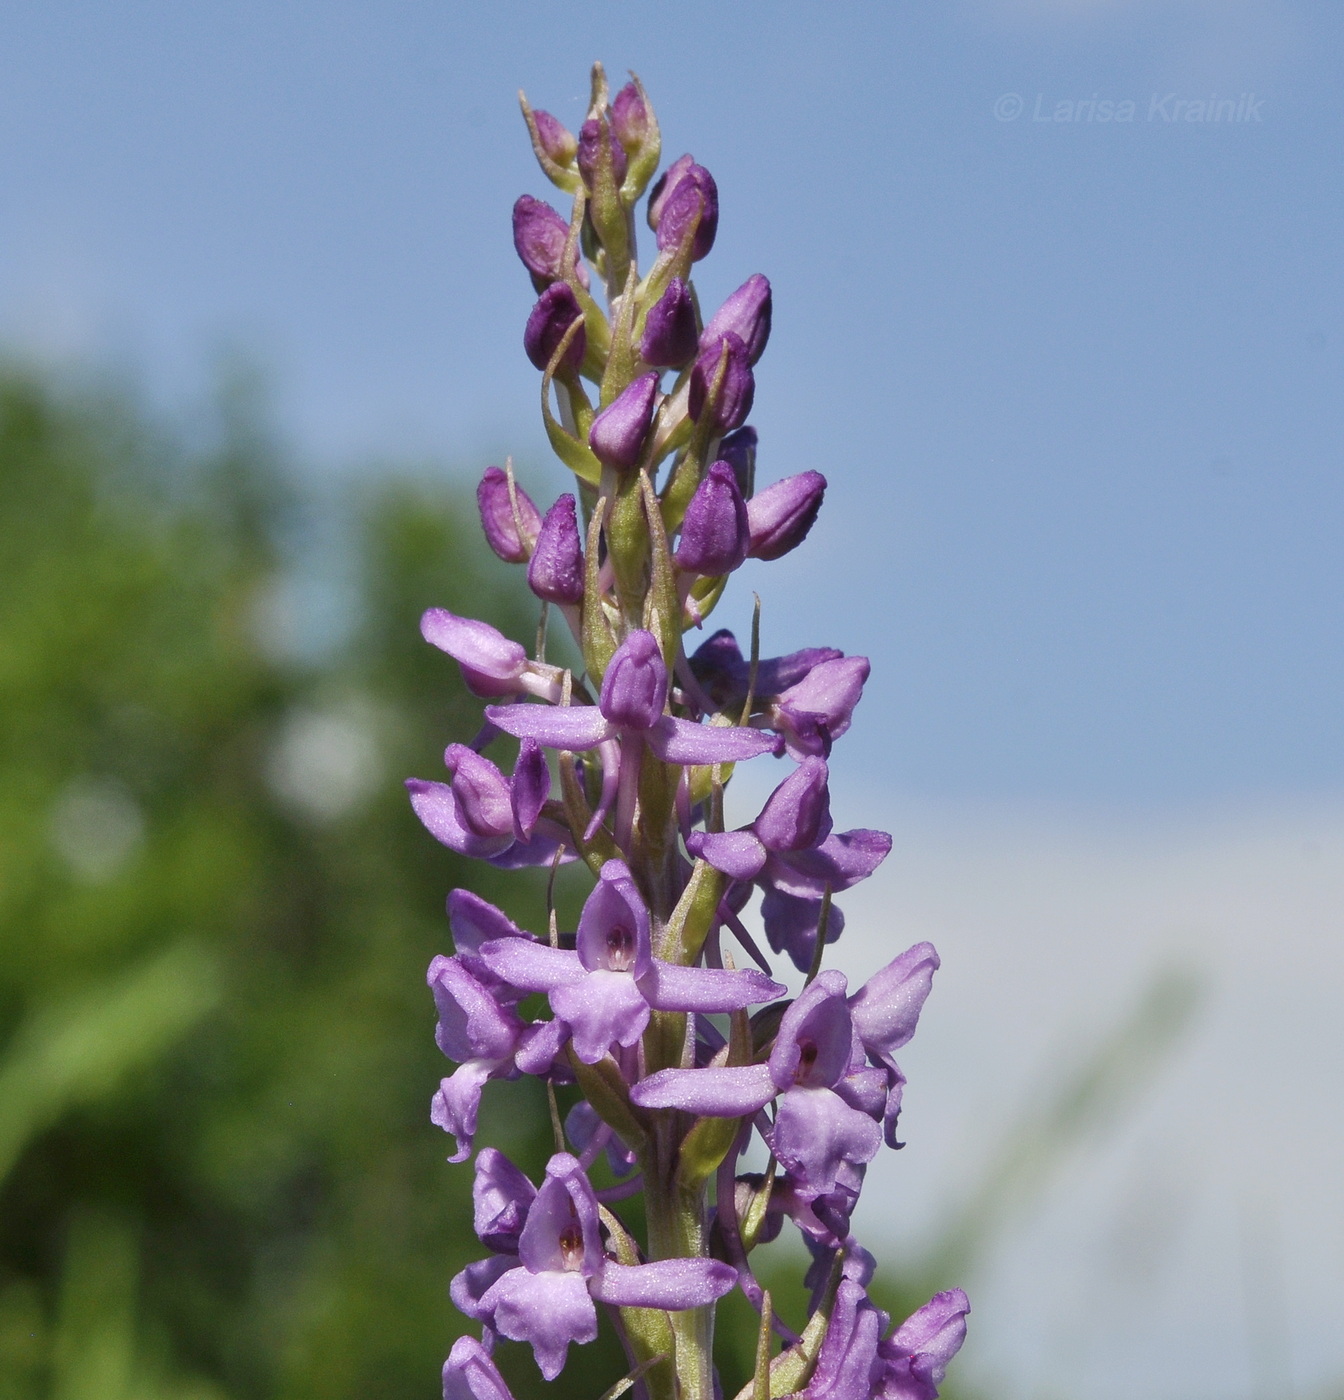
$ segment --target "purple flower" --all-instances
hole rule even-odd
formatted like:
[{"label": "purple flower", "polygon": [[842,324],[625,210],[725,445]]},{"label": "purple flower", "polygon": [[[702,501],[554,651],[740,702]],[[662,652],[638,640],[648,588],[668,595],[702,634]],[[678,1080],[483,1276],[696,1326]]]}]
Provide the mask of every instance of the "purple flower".
[{"label": "purple flower", "polygon": [[614,183],[619,186],[625,178],[627,167],[627,154],[611,124],[595,118],[589,118],[581,125],[577,146],[578,166],[586,188],[592,192],[597,175],[604,133],[610,151]]},{"label": "purple flower", "polygon": [[637,1157],[603,1122],[593,1107],[585,1100],[579,1100],[565,1117],[564,1130],[567,1138],[580,1154],[586,1151],[598,1133],[604,1131],[608,1133],[605,1149],[608,1163],[613,1175],[618,1178],[628,1176],[637,1166]]},{"label": "purple flower", "polygon": [[853,1029],[845,993],[845,977],[830,969],[820,974],[784,1012],[767,1065],[659,1071],[638,1083],[631,1092],[632,1101],[645,1108],[675,1108],[708,1116],[738,1117],[754,1113],[778,1096],[776,1118],[768,1141],[779,1162],[795,1175],[802,1190],[822,1195],[833,1190],[843,1165],[870,1161],[881,1146],[882,1134],[868,1111],[848,1103],[858,1086],[850,1084]]},{"label": "purple flower", "polygon": [[750,412],[754,397],[754,380],[745,344],[733,331],[723,333],[707,350],[702,350],[692,370],[687,399],[688,413],[699,424],[707,412],[712,431],[721,433],[741,426]]},{"label": "purple flower", "polygon": [[[705,641],[690,658],[691,670],[702,687],[717,703],[726,708],[739,708],[746,697],[751,670],[731,631],[722,628]],[[841,659],[844,653],[832,648],[807,648],[779,658],[764,658],[758,664],[755,693],[759,701],[771,701],[806,677],[812,669],[823,662]]]},{"label": "purple flower", "polygon": [[733,971],[668,964],[652,958],[648,910],[625,863],[612,859],[603,866],[600,879],[583,907],[574,952],[510,938],[482,946],[481,956],[491,971],[514,986],[547,993],[555,1016],[570,1028],[574,1051],[584,1063],[597,1063],[614,1043],[630,1047],[642,1036],[652,1009],[709,1012],[737,1010],[782,995],[784,988],[754,970]]},{"label": "purple flower", "polygon": [[470,1336],[462,1336],[455,1341],[444,1365],[442,1374],[443,1400],[515,1400],[489,1354],[478,1340]]},{"label": "purple flower", "polygon": [[568,167],[574,160],[577,150],[577,139],[561,122],[550,113],[542,109],[534,109],[532,114],[535,121],[538,138],[547,156],[559,166]]},{"label": "purple flower", "polygon": [[777,730],[784,738],[789,753],[796,758],[812,755],[828,755],[834,740],[842,736],[849,728],[853,711],[861,697],[870,669],[867,657],[853,656],[822,662],[811,668],[805,677],[779,694],[768,708],[764,718],[752,721]]},{"label": "purple flower", "polygon": [[583,601],[585,588],[583,555],[579,532],[575,498],[568,493],[558,498],[540,525],[528,570],[528,585],[539,598],[561,605],[575,605]]},{"label": "purple flower", "polygon": [[622,1265],[607,1258],[601,1246],[596,1197],[577,1160],[568,1153],[557,1153],[547,1166],[546,1179],[531,1204],[519,1238],[517,1261],[501,1256],[502,1270],[492,1259],[488,1272],[471,1265],[454,1279],[452,1293],[459,1307],[508,1339],[530,1343],[545,1380],[554,1380],[564,1366],[570,1342],[590,1343],[597,1335],[595,1300],[618,1306],[651,1307],[674,1311],[706,1305],[731,1290],[737,1280],[736,1269],[719,1261],[701,1258],[666,1259],[643,1265]]},{"label": "purple flower", "polygon": [[489,972],[480,956],[480,948],[484,943],[502,938],[515,937],[534,942],[534,936],[520,928],[501,910],[466,888],[452,890],[447,901],[447,912],[457,960],[501,1002],[518,1001],[523,994]]},{"label": "purple flower", "polygon": [[541,522],[537,509],[524,490],[515,483],[511,495],[507,473],[497,466],[489,466],[478,485],[476,496],[483,532],[492,551],[504,562],[525,563],[532,552]]},{"label": "purple flower", "polygon": [[596,415],[589,432],[589,445],[602,462],[619,469],[631,469],[639,461],[652,419],[657,396],[658,377],[656,373],[648,373],[634,380],[611,404]]},{"label": "purple flower", "polygon": [[431,1121],[455,1137],[456,1151],[449,1161],[460,1162],[470,1156],[477,1124],[479,1103],[484,1084],[491,1079],[516,1077],[521,1072],[546,1073],[565,1040],[565,1026],[554,1021],[525,1024],[512,1006],[502,1003],[465,968],[459,959],[439,956],[432,961],[427,976],[439,1014],[436,1041],[445,1056],[460,1063],[453,1075],[443,1080],[432,1102]]},{"label": "purple flower", "polygon": [[681,278],[672,278],[660,299],[648,312],[640,345],[640,356],[646,364],[662,367],[680,367],[690,361],[697,351],[697,334],[695,306],[687,285]]},{"label": "purple flower", "polygon": [[727,298],[705,327],[699,342],[701,352],[707,352],[713,349],[724,335],[730,332],[738,336],[745,346],[749,364],[754,366],[760,359],[770,335],[772,312],[772,295],[769,280],[761,274],[754,274]]},{"label": "purple flower", "polygon": [[686,508],[676,558],[678,568],[710,577],[725,574],[739,566],[746,559],[749,540],[747,507],[740,492],[731,466],[725,461],[716,461],[709,467]]},{"label": "purple flower", "polygon": [[877,1388],[883,1371],[878,1357],[881,1334],[887,1324],[887,1315],[875,1307],[858,1281],[845,1276],[839,1285],[831,1317],[812,1377],[803,1394],[807,1400],[874,1400],[882,1392]]},{"label": "purple flower", "polygon": [[880,1392],[881,1400],[935,1400],[948,1364],[964,1342],[966,1331],[966,1317],[970,1310],[969,1300],[962,1289],[953,1289],[937,1294],[896,1329],[892,1336],[879,1345],[879,1356],[884,1364]]},{"label": "purple flower", "polygon": [[[550,205],[529,195],[522,195],[515,203],[512,216],[514,245],[519,257],[531,275],[535,289],[539,292],[551,283],[563,277],[563,254],[569,231],[568,222]],[[586,270],[581,263],[576,266],[576,273],[581,284],[587,287],[588,281]]]},{"label": "purple flower", "polygon": [[717,230],[719,211],[717,186],[711,174],[688,154],[675,161],[653,187],[648,204],[648,223],[655,232],[660,253],[678,249],[690,231],[694,230],[691,251],[692,262],[702,260],[712,248]]},{"label": "purple flower", "polygon": [[[821,902],[827,888],[836,894],[868,877],[890,851],[891,838],[885,833],[863,829],[833,834],[829,808],[828,767],[820,758],[806,758],[773,792],[755,821],[743,829],[720,833],[693,833],[687,840],[688,850],[735,879],[756,881],[767,895],[763,909],[767,936],[774,951],[787,951],[801,971],[811,962]],[[832,908],[828,942],[839,936]]]},{"label": "purple flower", "polygon": [[567,283],[557,280],[543,292],[530,313],[524,331],[524,348],[531,363],[539,370],[545,371],[570,327],[578,320],[581,326],[571,340],[557,369],[557,375],[562,377],[577,372],[586,351],[586,335],[582,323],[583,313],[573,292]]},{"label": "purple flower", "polygon": [[774,483],[753,497],[747,505],[751,540],[748,556],[766,561],[778,559],[802,543],[817,518],[827,485],[825,477],[817,471],[807,471]]},{"label": "purple flower", "polygon": [[699,724],[663,714],[670,682],[656,639],[648,631],[634,630],[614,655],[604,676],[598,705],[545,708],[533,706],[491,706],[486,708],[486,718],[506,733],[560,749],[583,752],[616,737],[642,738],[658,756],[668,763],[703,764],[737,762],[774,749],[757,730]]},{"label": "purple flower", "polygon": [[447,784],[412,778],[405,781],[414,811],[436,840],[460,854],[485,859],[506,869],[548,863],[567,838],[559,825],[541,821],[541,812],[549,791],[550,775],[540,747],[534,741],[524,741],[512,778],[506,779],[494,763],[462,744],[449,745],[444,755],[452,780]]},{"label": "purple flower", "polygon": [[424,639],[453,657],[460,665],[464,681],[473,694],[485,698],[530,694],[553,703],[560,699],[562,674],[557,668],[529,661],[525,649],[485,622],[455,615],[445,609],[431,608],[423,614],[420,626]]}]

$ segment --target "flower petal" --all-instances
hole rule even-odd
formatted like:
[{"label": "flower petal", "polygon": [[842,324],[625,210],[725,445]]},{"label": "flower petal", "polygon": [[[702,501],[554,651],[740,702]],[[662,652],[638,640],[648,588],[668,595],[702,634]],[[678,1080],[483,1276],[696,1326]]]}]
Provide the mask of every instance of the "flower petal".
[{"label": "flower petal", "polygon": [[704,858],[711,866],[736,879],[753,880],[766,862],[767,851],[753,831],[746,829],[731,832],[693,833],[687,838],[687,847],[693,855]]},{"label": "flower petal", "polygon": [[617,1306],[641,1306],[675,1311],[706,1305],[731,1291],[738,1281],[737,1270],[724,1262],[702,1258],[673,1258],[629,1267],[608,1261],[591,1286],[592,1295],[600,1301]]},{"label": "flower petal", "polygon": [[574,1051],[584,1063],[594,1064],[604,1056],[614,1040],[625,1046],[633,1045],[648,1024],[650,1007],[630,973],[597,970],[551,990],[550,999],[555,1015],[569,1025]]},{"label": "flower petal", "polygon": [[631,1101],[644,1108],[677,1108],[697,1114],[719,1117],[738,1117],[759,1110],[775,1096],[777,1089],[765,1064],[741,1067],[715,1067],[699,1069],[674,1069],[657,1072],[636,1084],[631,1091]]},{"label": "flower petal", "polygon": [[732,1011],[785,996],[787,988],[754,969],[735,970],[685,966],[655,961],[649,974],[640,980],[640,989],[652,1007],[659,1010],[712,1013]]},{"label": "flower petal", "polygon": [[480,858],[499,854],[513,844],[512,833],[483,838],[470,828],[463,819],[457,797],[450,786],[442,783],[410,778],[405,781],[414,812],[437,841],[460,854]]},{"label": "flower petal", "polygon": [[701,724],[664,715],[648,732],[647,738],[650,748],[667,763],[706,764],[743,761],[775,749],[778,741],[772,736],[755,729]]},{"label": "flower petal", "polygon": [[545,706],[528,704],[520,705],[488,706],[485,710],[485,717],[500,730],[520,739],[530,738],[541,744],[564,750],[579,751],[591,748],[613,736],[615,731],[596,706]]},{"label": "flower petal", "polygon": [[587,1343],[597,1339],[597,1313],[583,1276],[573,1272],[549,1272],[534,1274],[522,1267],[506,1271],[481,1299],[480,1309],[488,1314],[495,1329],[506,1338],[531,1343],[539,1368],[547,1382],[555,1379],[564,1366],[570,1342]]},{"label": "flower petal", "polygon": [[480,950],[481,959],[491,971],[514,986],[531,991],[548,991],[583,977],[584,972],[576,954],[572,951],[552,948],[548,945],[519,939],[505,938],[483,944]]}]

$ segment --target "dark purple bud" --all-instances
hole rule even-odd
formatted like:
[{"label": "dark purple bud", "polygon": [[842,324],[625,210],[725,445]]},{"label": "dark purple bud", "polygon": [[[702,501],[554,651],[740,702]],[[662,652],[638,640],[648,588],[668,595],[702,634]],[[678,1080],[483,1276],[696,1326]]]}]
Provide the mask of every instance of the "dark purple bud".
[{"label": "dark purple bud", "polygon": [[716,461],[709,468],[687,506],[675,560],[682,570],[709,576],[725,574],[736,568],[745,560],[749,541],[747,509],[737,485],[732,469],[726,462]]},{"label": "dark purple bud", "polygon": [[600,713],[612,724],[629,729],[650,729],[662,716],[669,690],[669,675],[655,639],[649,631],[637,630],[632,632],[615,653],[604,675],[599,702]]},{"label": "dark purple bud", "polygon": [[524,332],[524,346],[529,359],[537,369],[545,371],[566,333],[576,320],[580,321],[580,327],[573,337],[557,370],[558,374],[577,371],[586,351],[586,334],[582,324],[582,312],[574,293],[564,281],[555,281],[543,292],[530,313]]},{"label": "dark purple bud", "polygon": [[827,485],[825,477],[817,471],[807,471],[777,482],[751,498],[747,506],[751,532],[750,557],[768,561],[778,559],[802,543],[817,518]]},{"label": "dark purple bud", "polygon": [[584,570],[582,549],[578,527],[575,498],[567,493],[561,496],[550,509],[541,523],[528,571],[528,583],[533,592],[542,599],[559,604],[576,604],[582,601],[584,594]]},{"label": "dark purple bud", "polygon": [[691,156],[683,155],[667,170],[654,187],[648,206],[648,221],[655,232],[659,251],[664,252],[678,248],[688,229],[695,227],[691,255],[694,262],[709,254],[716,235],[719,211],[717,186],[711,174],[703,167],[695,164]]},{"label": "dark purple bud", "polygon": [[562,257],[569,230],[567,222],[551,205],[524,194],[515,203],[512,216],[514,244],[518,255],[531,274],[538,291],[562,276]]},{"label": "dark purple bud", "polygon": [[534,109],[532,114],[535,121],[539,140],[548,157],[561,167],[567,167],[572,164],[577,151],[576,137],[553,115],[543,109]]},{"label": "dark purple bud", "polygon": [[504,562],[525,563],[531,554],[541,526],[541,518],[534,504],[524,491],[515,482],[511,495],[507,473],[497,466],[489,466],[483,476],[476,493],[483,532],[492,551]]},{"label": "dark purple bud", "polygon": [[749,426],[744,426],[722,438],[719,449],[719,458],[730,463],[744,499],[750,499],[754,488],[756,454],[758,442],[758,436],[755,429]]},{"label": "dark purple bud", "polygon": [[646,104],[633,83],[627,83],[616,95],[611,105],[611,127],[616,138],[626,151],[632,153],[642,145],[650,132],[650,121]]},{"label": "dark purple bud", "polygon": [[741,426],[750,412],[754,396],[754,380],[744,342],[734,332],[727,332],[707,351],[702,351],[692,371],[688,397],[688,408],[691,418],[699,423],[708,405],[712,431],[722,432]]},{"label": "dark purple bud", "polygon": [[754,274],[725,300],[706,326],[700,340],[701,349],[709,349],[727,332],[733,332],[744,342],[752,366],[758,361],[766,346],[771,329],[772,295],[769,280],[761,274]]},{"label": "dark purple bud", "polygon": [[673,278],[660,299],[648,312],[640,348],[641,358],[648,364],[663,367],[680,367],[690,361],[697,351],[696,317],[694,303],[686,283],[681,278]]},{"label": "dark purple bud", "polygon": [[[577,149],[578,166],[586,187],[591,193],[596,178],[604,124],[594,117],[584,122],[580,130]],[[617,136],[612,124],[608,121],[606,135],[611,153],[614,183],[619,186],[624,179],[627,168],[627,153]]]},{"label": "dark purple bud", "polygon": [[657,391],[658,374],[648,373],[635,380],[606,408],[595,416],[589,434],[589,445],[603,463],[620,469],[629,469],[637,464],[652,420]]}]

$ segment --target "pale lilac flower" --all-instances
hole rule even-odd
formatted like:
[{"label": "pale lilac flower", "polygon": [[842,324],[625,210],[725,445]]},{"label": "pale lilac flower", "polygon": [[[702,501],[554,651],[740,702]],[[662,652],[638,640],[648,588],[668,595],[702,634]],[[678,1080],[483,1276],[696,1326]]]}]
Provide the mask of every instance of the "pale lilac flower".
[{"label": "pale lilac flower", "polygon": [[442,1377],[443,1400],[515,1400],[489,1354],[478,1340],[470,1336],[461,1336],[454,1342],[443,1368]]},{"label": "pale lilac flower", "polygon": [[423,638],[458,661],[467,688],[479,697],[490,698],[528,694],[555,703],[561,696],[562,674],[557,668],[530,661],[524,648],[485,622],[455,615],[443,608],[431,608],[423,614],[420,625]]},{"label": "pale lilac flower", "polygon": [[555,1016],[569,1027],[575,1054],[586,1063],[596,1063],[613,1044],[632,1046],[645,1030],[652,1010],[719,1012],[737,1010],[781,996],[785,989],[755,970],[732,971],[668,964],[652,957],[648,910],[624,862],[612,859],[603,866],[598,883],[585,903],[573,951],[510,939],[484,945],[480,955],[489,968],[513,986],[547,993]]},{"label": "pale lilac flower", "polygon": [[936,1400],[948,1364],[964,1342],[966,1331],[966,1317],[971,1309],[966,1294],[960,1288],[938,1293],[897,1328],[890,1338],[880,1343],[879,1352],[884,1367],[879,1394],[882,1400]]},{"label": "pale lilac flower", "polygon": [[497,1255],[504,1266],[478,1295],[476,1289],[488,1275],[465,1270],[454,1279],[453,1295],[460,1308],[509,1339],[530,1343],[544,1378],[552,1381],[562,1370],[570,1342],[587,1343],[597,1338],[597,1317],[593,1299],[614,1305],[680,1310],[704,1305],[730,1291],[737,1281],[736,1270],[727,1264],[704,1258],[666,1259],[642,1265],[622,1265],[606,1257],[599,1238],[597,1200],[577,1160],[568,1153],[557,1153],[548,1164],[546,1179],[531,1204],[520,1235],[517,1260]]}]

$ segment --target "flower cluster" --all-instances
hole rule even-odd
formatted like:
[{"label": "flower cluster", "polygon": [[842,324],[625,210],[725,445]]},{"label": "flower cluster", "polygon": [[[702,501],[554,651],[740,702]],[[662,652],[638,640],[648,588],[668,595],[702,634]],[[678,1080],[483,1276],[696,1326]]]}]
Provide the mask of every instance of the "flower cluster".
[{"label": "flower cluster", "polygon": [[[482,529],[496,555],[521,566],[543,612],[536,655],[484,623],[432,608],[421,621],[424,638],[457,661],[468,688],[487,702],[476,740],[447,746],[448,781],[409,780],[413,810],[439,842],[505,868],[582,862],[594,880],[575,929],[532,934],[465,889],[447,902],[455,952],[430,964],[441,1051],[458,1066],[433,1097],[432,1120],[453,1137],[455,1163],[472,1156],[480,1099],[489,1080],[529,1075],[580,1090],[540,1185],[492,1147],[475,1154],[475,1229],[487,1254],[452,1280],[453,1301],[483,1332],[456,1342],[444,1369],[444,1400],[508,1400],[491,1354],[498,1337],[528,1344],[548,1381],[562,1370],[570,1346],[596,1338],[599,1305],[610,1310],[639,1390],[651,1400],[711,1400],[720,1393],[712,1361],[714,1302],[739,1287],[761,1314],[757,1375],[745,1394],[831,1400],[931,1400],[965,1333],[966,1295],[943,1292],[894,1329],[866,1292],[875,1266],[850,1229],[868,1162],[895,1140],[904,1078],[894,1056],[912,1037],[939,958],[927,942],[903,951],[856,991],[822,960],[844,925],[833,898],[875,871],[892,844],[883,832],[832,828],[827,760],[863,693],[868,660],[820,647],[766,659],[720,630],[688,653],[682,638],[712,614],[730,575],[748,559],[776,560],[802,543],[819,513],[827,481],[813,470],[756,489],[757,434],[747,423],[773,314],[770,282],[755,273],[705,320],[690,275],[715,244],[720,202],[712,174],[686,154],[661,173],[659,125],[638,78],[612,96],[598,65],[588,114],[577,134],[522,101],[540,168],[574,202],[569,216],[528,195],[513,208],[514,244],[538,295],[523,332],[524,351],[541,374],[541,409],[549,441],[576,478],[575,490],[541,511],[507,468],[488,468],[477,490]],[[781,1232],[787,1216],[813,1253],[811,1314],[800,1333],[777,1318],[748,1256]],[[723,792],[739,762],[780,762],[786,772],[751,823],[726,829]],[[741,919],[757,888],[766,942],[806,978],[791,996]],[[549,613],[564,617],[581,666],[545,659]],[[645,208],[657,251],[647,271],[638,270],[634,209],[652,182]],[[639,1242],[613,1207],[642,1191],[648,1230]],[[511,774],[482,752],[503,739],[518,741]],[[755,1138],[769,1159],[764,1174],[741,1170]],[[602,1158],[615,1184],[596,1189],[589,1175]]]}]

